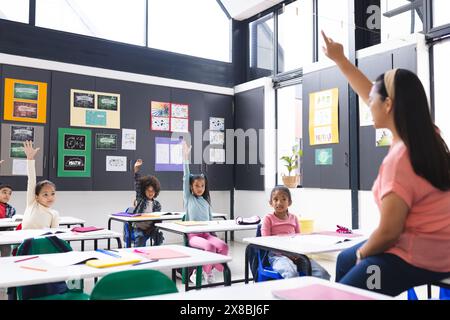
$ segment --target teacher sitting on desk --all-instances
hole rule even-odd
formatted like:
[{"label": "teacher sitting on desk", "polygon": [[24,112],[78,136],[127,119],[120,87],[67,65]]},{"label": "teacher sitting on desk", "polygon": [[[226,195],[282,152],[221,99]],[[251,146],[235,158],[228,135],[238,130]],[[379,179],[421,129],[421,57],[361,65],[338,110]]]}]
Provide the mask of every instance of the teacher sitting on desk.
[{"label": "teacher sitting on desk", "polygon": [[344,251],[338,256],[336,270],[336,281],[341,283],[390,295],[395,296],[410,288],[450,277],[450,154],[447,146],[432,121],[424,88],[416,75],[408,70],[400,69],[391,70],[378,77],[374,84],[345,57],[342,45],[333,41],[322,32],[325,44],[324,53],[337,64],[353,89],[369,105],[373,118],[375,128],[387,128],[393,133],[393,142],[387,155],[380,166],[378,175],[372,189],[380,214],[380,221],[377,228],[366,241]]}]

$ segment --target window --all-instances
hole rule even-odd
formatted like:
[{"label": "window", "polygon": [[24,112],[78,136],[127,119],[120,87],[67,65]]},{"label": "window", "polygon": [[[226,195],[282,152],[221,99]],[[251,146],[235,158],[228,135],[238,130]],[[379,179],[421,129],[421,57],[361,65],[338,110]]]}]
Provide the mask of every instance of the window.
[{"label": "window", "polygon": [[446,0],[433,0],[433,27],[436,27],[450,23],[450,1]]},{"label": "window", "polygon": [[280,73],[296,69],[313,62],[313,23],[312,15],[313,13],[311,0],[300,0],[285,6],[283,11],[281,9],[278,21],[278,72]]},{"label": "window", "polygon": [[328,37],[331,37],[334,41],[339,42],[343,45],[345,53],[348,54],[348,33],[349,35],[348,8],[347,1],[325,0],[318,0],[318,12],[319,50],[319,61],[327,60],[327,58],[321,49],[323,42],[320,32],[322,30],[326,33]]},{"label": "window", "polygon": [[448,58],[450,55],[450,40],[446,40],[434,46],[434,90],[435,98],[434,102],[435,106],[435,119],[436,125],[440,128],[443,138],[450,147],[450,120],[450,110],[448,107],[448,84],[450,81],[450,75],[448,71],[450,68],[450,62]]},{"label": "window", "polygon": [[101,0],[36,0],[36,25],[42,27],[85,35],[96,37],[138,45],[145,45],[145,14],[146,0],[141,0],[128,1],[116,0],[103,1]]},{"label": "window", "polygon": [[227,62],[231,62],[230,35],[231,23],[216,1],[208,0],[198,0],[194,1],[178,0],[148,0],[148,46],[153,48],[185,54],[205,58]]},{"label": "window", "polygon": [[381,0],[381,43],[393,39],[397,39],[410,34],[423,31],[423,21],[424,15],[422,2],[418,0],[418,6],[414,8],[414,3],[407,0]]},{"label": "window", "polygon": [[0,19],[4,19],[9,20],[26,23],[29,23],[29,0],[0,0]]},{"label": "window", "polygon": [[249,39],[250,53],[249,57],[250,59],[249,63],[250,67],[250,80],[273,75],[274,63],[274,52],[273,48],[274,40],[274,23],[273,14],[271,14],[252,22],[249,25]]},{"label": "window", "polygon": [[[282,175],[288,175],[288,171],[284,165],[284,162],[280,160],[281,157],[292,154],[292,147],[295,145],[302,147],[301,143],[302,139],[302,85],[296,85],[294,86],[285,87],[277,90],[277,167],[278,177],[277,184],[282,184]],[[291,172],[292,176],[301,172],[301,163],[300,167]]]}]

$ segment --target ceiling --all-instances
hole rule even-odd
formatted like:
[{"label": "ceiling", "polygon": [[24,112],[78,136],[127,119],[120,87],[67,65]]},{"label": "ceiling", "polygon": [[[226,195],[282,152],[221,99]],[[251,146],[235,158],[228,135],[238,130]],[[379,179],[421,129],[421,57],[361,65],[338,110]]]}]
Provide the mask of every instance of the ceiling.
[{"label": "ceiling", "polygon": [[279,3],[283,2],[283,0],[221,0],[221,2],[228,12],[233,19],[238,20],[244,20],[257,14]]}]

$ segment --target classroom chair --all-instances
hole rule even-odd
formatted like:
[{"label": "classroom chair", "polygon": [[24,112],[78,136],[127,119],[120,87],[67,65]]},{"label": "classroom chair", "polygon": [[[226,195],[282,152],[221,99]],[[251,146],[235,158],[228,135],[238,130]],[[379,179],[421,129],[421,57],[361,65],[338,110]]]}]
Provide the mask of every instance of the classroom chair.
[{"label": "classroom chair", "polygon": [[[258,249],[256,249],[256,255],[258,264],[256,272],[256,276],[254,275],[255,282],[260,282],[270,280],[278,279],[282,279],[282,276],[277,272],[273,270],[268,261],[267,256],[269,251]],[[299,261],[301,264],[301,271],[299,271],[299,276],[311,275],[311,264],[308,257],[304,255],[299,255]],[[262,224],[258,224],[256,232],[256,236],[259,237],[261,236],[261,230]]]},{"label": "classroom chair", "polygon": [[127,270],[109,274],[100,279],[96,284],[93,289],[90,296],[90,300],[107,300],[126,299],[178,292],[176,285],[171,279],[161,272],[156,270]]},{"label": "classroom chair", "polygon": [[[126,248],[130,248],[134,242],[135,241],[134,234],[132,231],[130,234],[129,229],[130,229],[129,225],[131,224],[130,222],[126,222],[123,227],[124,243]],[[127,213],[131,213],[134,211],[134,207],[128,207],[123,211]]]},{"label": "classroom chair", "polygon": [[[450,289],[448,288],[440,287],[439,294],[439,300],[450,300]],[[409,288],[411,289],[407,290],[407,299],[410,300],[419,300],[414,288]],[[427,285],[428,289],[428,299],[432,299],[431,294],[431,285],[429,284]]]},{"label": "classroom chair", "polygon": [[[75,288],[70,289],[65,281],[34,285],[25,286],[14,288],[10,288],[11,290],[15,289],[17,298],[17,300],[88,300],[89,296],[83,292],[83,280],[71,281],[70,285]],[[31,238],[24,240],[17,250],[17,256],[26,255],[58,253],[72,251],[70,244],[66,241],[54,236],[48,236],[50,237],[35,238]]]}]

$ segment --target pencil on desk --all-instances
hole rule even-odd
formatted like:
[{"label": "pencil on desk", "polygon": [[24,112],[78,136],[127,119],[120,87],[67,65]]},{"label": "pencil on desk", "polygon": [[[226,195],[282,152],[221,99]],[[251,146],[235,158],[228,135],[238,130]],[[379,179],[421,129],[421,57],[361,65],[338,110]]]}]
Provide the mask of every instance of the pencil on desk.
[{"label": "pencil on desk", "polygon": [[29,257],[22,259],[21,259],[14,261],[15,263],[29,260],[34,259],[39,257],[37,256],[31,256],[33,257]]},{"label": "pencil on desk", "polygon": [[41,271],[45,272],[48,270],[46,269],[39,268],[27,266],[20,266],[20,268],[28,269],[30,270]]}]

